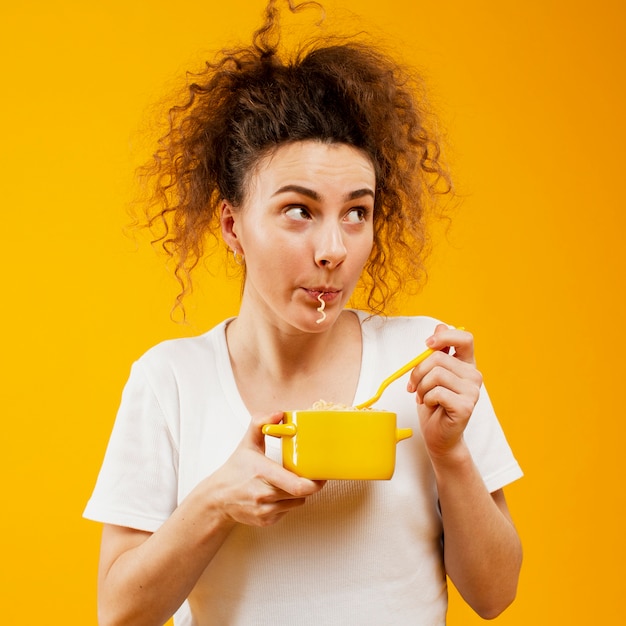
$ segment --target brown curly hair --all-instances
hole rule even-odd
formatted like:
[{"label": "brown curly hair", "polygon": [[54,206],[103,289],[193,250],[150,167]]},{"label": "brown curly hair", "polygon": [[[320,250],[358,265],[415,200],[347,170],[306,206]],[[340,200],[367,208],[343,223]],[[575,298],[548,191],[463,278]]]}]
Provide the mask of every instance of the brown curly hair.
[{"label": "brown curly hair", "polygon": [[[251,45],[223,51],[199,73],[193,74],[185,89],[185,102],[169,108],[168,129],[150,163],[140,171],[151,182],[146,224],[175,263],[175,274],[181,286],[177,304],[191,291],[191,272],[202,259],[208,237],[220,233],[220,205],[224,198],[237,208],[244,200],[250,174],[261,158],[284,143],[307,140],[348,144],[365,152],[373,162],[376,178],[373,248],[359,285],[364,292],[363,305],[373,313],[383,313],[391,297],[411,279],[421,283],[425,277],[424,258],[428,250],[427,221],[439,204],[436,197],[451,191],[450,176],[440,157],[440,144],[433,115],[428,110],[421,81],[371,43],[351,38],[321,37],[301,45],[290,54],[281,48],[279,0],[268,0],[263,25],[254,33]],[[314,4],[323,11],[319,3],[286,1],[292,13]]]}]

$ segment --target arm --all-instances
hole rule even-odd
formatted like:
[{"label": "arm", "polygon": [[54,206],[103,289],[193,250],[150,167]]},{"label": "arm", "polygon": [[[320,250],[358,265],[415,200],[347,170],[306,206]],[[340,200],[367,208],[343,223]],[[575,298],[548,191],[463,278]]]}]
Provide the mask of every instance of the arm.
[{"label": "arm", "polygon": [[[420,423],[437,482],[444,531],[444,560],[447,573],[465,600],[482,618],[493,618],[503,611],[515,598],[522,556],[520,541],[509,514],[502,490],[489,494],[464,442],[463,434],[479,395],[482,377],[475,367],[473,353],[473,340],[470,334],[440,325],[427,343],[437,351],[412,372],[408,386],[408,391],[416,391]],[[454,357],[442,351],[450,346],[456,347]]]},{"label": "arm", "polygon": [[489,494],[470,457],[466,462],[461,462],[452,467],[443,469],[440,465],[436,470],[443,524],[444,542],[444,561],[448,575],[468,604],[484,619],[491,619],[500,614],[515,598],[522,557],[521,544],[509,514],[502,490]]},{"label": "arm", "polygon": [[320,490],[323,484],[298,477],[264,456],[264,439],[261,429],[263,423],[281,421],[282,413],[275,413],[268,421],[267,417],[254,419],[243,440],[225,465],[199,484],[155,533],[108,525],[103,530],[99,571],[98,612],[100,626],[130,624],[137,626],[160,626],[168,620],[191,592],[201,574],[217,552],[234,526],[239,523],[261,526],[273,524],[295,507],[302,505],[308,496]]}]

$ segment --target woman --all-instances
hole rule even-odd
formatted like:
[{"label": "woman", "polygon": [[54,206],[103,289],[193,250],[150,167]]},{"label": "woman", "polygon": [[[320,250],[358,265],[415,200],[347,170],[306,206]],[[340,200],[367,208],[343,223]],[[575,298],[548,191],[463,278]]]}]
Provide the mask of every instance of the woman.
[{"label": "woman", "polygon": [[[446,609],[446,573],[478,614],[494,618],[514,599],[521,560],[520,545],[501,488],[521,475],[495,417],[474,362],[472,335],[426,318],[388,318],[345,308],[357,287],[364,289],[369,313],[383,313],[392,293],[420,268],[427,217],[448,180],[422,100],[398,67],[368,44],[316,42],[285,61],[280,59],[277,14],[273,0],[251,46],[225,53],[189,86],[189,101],[171,110],[171,126],[150,170],[161,207],[153,210],[152,224],[165,223],[164,246],[177,260],[183,295],[189,288],[189,272],[202,257],[206,236],[218,230],[245,273],[240,313],[200,337],[166,342],[150,350],[133,366],[97,486],[84,515],[104,523],[99,576],[99,617],[101,624],[162,624],[175,613],[176,624],[444,624]],[[306,408],[321,398],[350,405],[366,399],[382,379],[423,349],[424,342],[436,351],[410,373],[405,389],[398,383],[385,393],[384,407],[397,413],[400,426],[413,426],[416,434],[399,448],[395,474],[391,481],[310,481],[281,467],[278,442],[264,440],[262,424],[280,422],[284,408]]]}]

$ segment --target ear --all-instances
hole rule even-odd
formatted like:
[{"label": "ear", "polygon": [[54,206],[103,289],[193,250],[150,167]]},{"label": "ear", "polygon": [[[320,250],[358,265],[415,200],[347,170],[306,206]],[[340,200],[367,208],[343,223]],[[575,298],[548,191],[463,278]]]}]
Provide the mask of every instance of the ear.
[{"label": "ear", "polygon": [[225,242],[231,250],[243,254],[243,250],[238,235],[238,212],[234,210],[231,204],[227,200],[222,200],[220,220],[222,235]]}]

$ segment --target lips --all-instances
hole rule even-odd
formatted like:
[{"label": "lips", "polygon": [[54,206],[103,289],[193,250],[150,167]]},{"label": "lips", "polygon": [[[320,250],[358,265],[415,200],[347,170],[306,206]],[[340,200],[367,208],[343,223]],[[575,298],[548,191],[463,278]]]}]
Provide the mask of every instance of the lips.
[{"label": "lips", "polygon": [[305,288],[305,291],[314,299],[318,300],[320,296],[326,303],[331,302],[335,300],[339,295],[342,291],[335,288],[329,287],[316,287],[311,289]]}]

